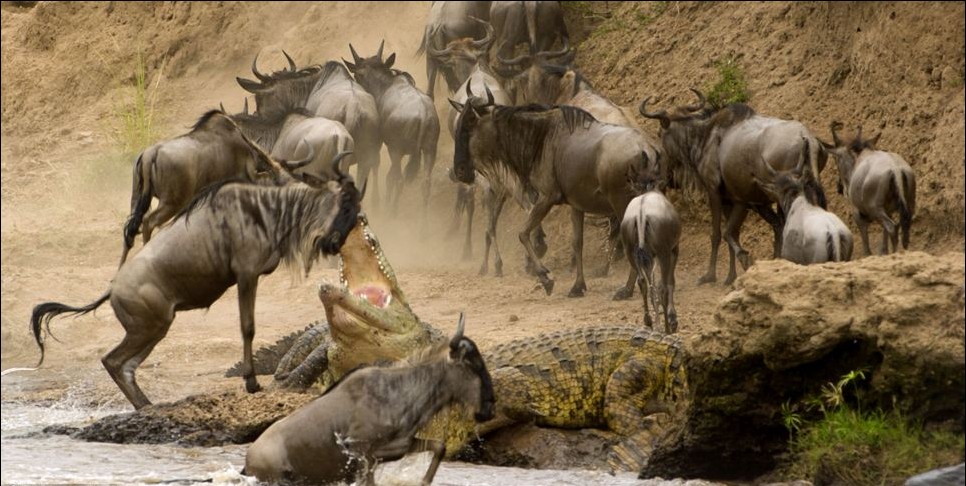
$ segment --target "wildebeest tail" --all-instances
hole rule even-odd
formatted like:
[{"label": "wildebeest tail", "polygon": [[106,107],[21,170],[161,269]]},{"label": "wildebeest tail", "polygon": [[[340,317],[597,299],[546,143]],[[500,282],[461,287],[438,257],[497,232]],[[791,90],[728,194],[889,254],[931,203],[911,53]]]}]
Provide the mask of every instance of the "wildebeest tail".
[{"label": "wildebeest tail", "polygon": [[647,246],[646,237],[648,222],[642,205],[641,204],[637,228],[637,247],[635,250],[635,256],[639,277],[644,280],[646,285],[651,286],[645,270],[651,266],[653,259],[653,255],[648,251]]},{"label": "wildebeest tail", "polygon": [[903,248],[908,249],[912,217],[912,209],[914,206],[914,194],[906,194],[906,188],[910,187],[907,175],[905,171],[895,171],[892,183],[897,196],[897,205],[899,210],[901,235]]},{"label": "wildebeest tail", "polygon": [[[135,163],[133,173],[131,207],[131,212],[124,228],[124,232],[125,258],[127,251],[134,245],[134,239],[140,231],[140,228],[145,214],[150,207],[152,190],[150,176],[146,177],[145,173],[150,171],[150,167],[145,167],[144,162],[145,155],[143,151],[139,156]],[[153,151],[149,156],[148,164],[153,164]],[[121,262],[123,264],[124,256]]]},{"label": "wildebeest tail", "polygon": [[41,326],[46,327],[49,335],[49,323],[52,318],[64,313],[70,313],[78,315],[84,315],[94,310],[108,300],[111,294],[110,289],[92,303],[83,307],[72,307],[60,303],[52,302],[43,303],[34,307],[31,317],[31,327],[36,341],[40,349],[41,355],[37,367],[43,363],[45,347],[43,338],[41,336]]},{"label": "wildebeest tail", "polygon": [[833,232],[829,232],[826,239],[827,261],[832,262],[839,261],[837,248],[836,247],[835,235]]}]

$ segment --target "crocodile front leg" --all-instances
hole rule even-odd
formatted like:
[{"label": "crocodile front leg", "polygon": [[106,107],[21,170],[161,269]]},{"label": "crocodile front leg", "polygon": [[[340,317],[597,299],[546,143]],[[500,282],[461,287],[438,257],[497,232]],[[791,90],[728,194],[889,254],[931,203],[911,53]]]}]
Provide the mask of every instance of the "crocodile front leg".
[{"label": "crocodile front leg", "polygon": [[305,390],[317,381],[328,368],[328,351],[333,344],[328,325],[324,323],[320,323],[309,329],[300,336],[295,343],[281,359],[275,374],[275,379],[279,386],[283,388],[298,390]]}]

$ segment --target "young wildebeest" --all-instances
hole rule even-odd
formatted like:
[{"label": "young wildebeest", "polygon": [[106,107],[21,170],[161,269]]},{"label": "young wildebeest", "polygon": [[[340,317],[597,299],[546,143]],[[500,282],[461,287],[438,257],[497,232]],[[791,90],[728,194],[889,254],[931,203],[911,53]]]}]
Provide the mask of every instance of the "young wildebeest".
[{"label": "young wildebeest", "polygon": [[252,140],[268,151],[273,158],[289,159],[298,157],[304,159],[310,152],[314,154],[312,160],[295,171],[296,174],[310,174],[319,178],[324,178],[328,163],[338,154],[353,151],[354,142],[350,134],[340,122],[324,118],[312,116],[307,110],[296,108],[279,112],[260,112],[254,115],[248,114],[246,101],[245,112],[230,116],[236,125]]},{"label": "young wildebeest", "polygon": [[318,482],[353,481],[358,476],[362,484],[374,484],[373,476],[376,461],[398,460],[408,453],[432,450],[435,455],[422,481],[425,486],[432,482],[445,451],[443,441],[414,438],[444,406],[459,404],[476,408],[475,421],[484,422],[493,418],[495,401],[491,379],[479,350],[473,341],[463,335],[464,321],[461,313],[457,332],[451,341],[432,348],[410,361],[404,360],[391,367],[358,368],[346,374],[318,398],[268,428],[249,448],[243,474],[253,475],[262,481],[286,480]]},{"label": "young wildebeest", "polygon": [[[878,220],[884,229],[880,254],[889,253],[889,241],[894,252],[898,250],[899,228],[902,233],[902,247],[908,249],[910,228],[916,207],[916,180],[914,172],[904,158],[896,153],[876,150],[875,145],[882,133],[868,140],[862,139],[861,126],[853,140],[844,143],[835,131],[842,125],[834,121],[831,127],[834,145],[828,149],[836,159],[840,175],[839,192],[845,194],[853,206],[853,216],[859,229],[866,254],[871,255],[868,233],[870,221]],[[898,227],[890,215],[895,212],[899,214]]]},{"label": "young wildebeest", "polygon": [[360,196],[352,180],[338,171],[340,155],[332,162],[336,180],[325,182],[306,175],[303,179],[311,184],[296,182],[281,187],[225,182],[213,185],[197,196],[173,224],[165,228],[135,256],[120,267],[108,291],[94,302],[84,307],[74,307],[52,302],[40,304],[32,312],[31,327],[41,352],[40,364],[44,357],[44,341],[41,335],[41,325],[49,326],[50,319],[62,313],[83,314],[91,312],[108,300],[126,332],[123,342],[102,358],[103,365],[137,410],[151,403],[135,382],[135,370],[165,336],[177,312],[208,307],[237,282],[243,346],[243,374],[248,392],[258,391],[252,360],[255,297],[259,277],[273,272],[280,262],[303,262],[307,272],[319,253],[336,254],[356,221]]},{"label": "young wildebeest", "polygon": [[768,165],[763,163],[768,170],[769,176],[767,180],[756,179],[761,188],[779,202],[785,217],[783,233],[781,257],[802,265],[835,261],[850,261],[853,248],[853,237],[847,226],[834,214],[815,205],[808,200],[802,180],[803,171],[808,169],[803,165],[807,158],[809,142],[805,140],[803,144],[803,155],[797,167],[789,172],[778,173]]},{"label": "young wildebeest", "polygon": [[709,106],[702,94],[692,89],[699,99],[698,104],[683,106],[670,115],[666,111],[648,112],[646,106],[650,98],[644,100],[638,109],[644,117],[660,120],[663,146],[668,162],[668,171],[674,180],[685,185],[690,180],[707,195],[712,218],[710,259],[707,273],[699,279],[699,283],[715,282],[718,250],[721,238],[721,216],[727,216],[725,235],[730,258],[726,284],[732,283],[737,276],[735,261],[736,257],[745,269],[753,265],[753,257],[739,244],[740,230],[749,209],[754,210],[771,225],[774,233],[774,257],[779,256],[781,250],[782,218],[770,207],[774,202],[760,187],[753,176],[767,177],[762,160],[776,170],[790,170],[798,162],[803,138],[810,142],[809,165],[811,178],[807,182],[807,191],[822,208],[826,206],[824,193],[817,179],[827,160],[827,154],[814,136],[800,122],[761,116],[745,103],[736,103],[720,108]]},{"label": "young wildebeest", "polygon": [[[655,301],[655,311],[662,309],[665,325],[665,332],[669,334],[676,332],[678,323],[674,304],[675,270],[679,252],[679,244],[681,229],[679,216],[670,201],[664,196],[660,187],[662,183],[656,175],[657,171],[652,174],[641,174],[634,184],[636,189],[643,193],[630,201],[625,212],[620,228],[624,249],[628,260],[636,271],[636,280],[633,273],[629,278],[624,288],[618,291],[615,300],[632,297],[634,279],[640,287],[644,305],[644,322],[647,327],[652,328],[653,324],[649,308],[649,290],[656,290],[660,298],[660,308]],[[653,269],[655,257],[661,266],[661,285],[659,289],[654,288]]]},{"label": "young wildebeest", "polygon": [[[366,184],[370,173],[378,174],[380,149],[382,144],[379,131],[379,116],[374,98],[352,79],[344,65],[335,61],[329,61],[323,67],[313,66],[296,70],[294,61],[288,55],[290,69],[270,74],[259,73],[253,62],[252,71],[261,82],[237,78],[240,85],[246,90],[254,94],[259,115],[290,111],[295,108],[304,108],[313,115],[342,123],[354,141],[352,161],[358,164],[356,182],[361,187]],[[378,181],[374,180],[371,185],[377,202],[379,198]]]},{"label": "young wildebeest", "polygon": [[[576,257],[576,280],[568,296],[580,297],[586,289],[582,261],[584,212],[618,218],[622,217],[628,203],[635,195],[627,183],[627,174],[646,169],[643,155],[650,148],[641,146],[639,134],[631,128],[597,122],[591,114],[572,106],[549,107],[540,105],[517,107],[495,106],[492,94],[487,92],[487,98],[472,97],[466,104],[459,118],[453,167],[457,179],[466,183],[474,182],[475,166],[480,161],[496,161],[528,192],[536,192],[537,199],[519,236],[529,256],[535,263],[536,273],[548,296],[552,291],[554,282],[534,249],[531,239],[532,232],[555,205],[566,204],[570,206],[573,231],[573,250]],[[655,160],[656,153],[647,153],[647,160]]]},{"label": "young wildebeest", "polygon": [[391,68],[395,60],[395,52],[383,61],[384,40],[375,55],[367,58],[361,58],[350,44],[350,50],[355,63],[343,61],[359,83],[376,99],[381,121],[380,130],[391,159],[391,167],[386,179],[386,196],[388,203],[397,208],[403,185],[402,168],[402,157],[408,155],[409,159],[404,180],[411,181],[418,175],[421,163],[427,168],[423,192],[424,208],[428,206],[431,187],[431,176],[435,161],[440,128],[439,121],[432,99],[417,89],[411,75]]},{"label": "young wildebeest", "polygon": [[[131,213],[124,229],[124,242],[120,264],[124,263],[139,231],[143,231],[144,244],[150,241],[154,229],[168,221],[185,208],[195,195],[210,184],[228,179],[242,179],[254,183],[257,171],[270,170],[277,173],[280,169],[263,150],[249,140],[223,111],[213,110],[201,116],[189,133],[151,146],[139,155],[134,166],[131,205]],[[158,207],[148,213],[153,198],[158,198]]]}]

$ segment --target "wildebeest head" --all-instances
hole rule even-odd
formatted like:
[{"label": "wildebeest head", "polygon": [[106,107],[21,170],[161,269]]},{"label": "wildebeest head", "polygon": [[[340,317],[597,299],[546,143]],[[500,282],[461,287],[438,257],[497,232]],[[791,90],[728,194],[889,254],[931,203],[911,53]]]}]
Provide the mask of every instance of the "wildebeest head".
[{"label": "wildebeest head", "polygon": [[484,27],[486,33],[484,37],[480,39],[469,37],[451,40],[444,49],[436,49],[431,46],[427,46],[426,51],[427,55],[432,58],[447,77],[451,77],[460,83],[469,77],[473,68],[481,58],[485,61],[494,38],[493,33],[493,27],[487,22],[471,16],[470,18]]},{"label": "wildebeest head", "polygon": [[256,107],[258,111],[282,111],[292,108],[303,107],[321,75],[322,70],[320,66],[316,65],[298,69],[293,59],[284,50],[283,52],[290,67],[268,74],[261,73],[257,68],[257,54],[252,64],[252,71],[258,81],[237,77],[237,81],[242,88],[255,95]]},{"label": "wildebeest head", "polygon": [[449,345],[450,350],[449,355],[450,359],[467,370],[473,378],[479,380],[479,405],[474,417],[477,422],[484,422],[493,418],[495,414],[495,397],[491,378],[484,361],[475,342],[464,336],[465,320],[462,312],[459,319],[458,328]]},{"label": "wildebeest head", "polygon": [[[570,89],[558,87],[562,77],[569,69],[577,52],[566,43],[562,49],[555,51],[541,51],[536,53],[524,54],[511,59],[506,59],[497,54],[497,61],[493,67],[493,71],[503,78],[504,85],[518,96],[517,103],[533,102],[551,104],[555,102],[562,92],[575,93],[575,87],[571,84]],[[539,97],[536,93],[544,93],[545,89],[550,93]],[[576,72],[572,72],[571,77],[579,76]],[[561,75],[555,77],[544,74]],[[541,86],[547,82],[547,87]]]},{"label": "wildebeest head", "polygon": [[837,185],[837,190],[839,194],[844,194],[844,188],[848,186],[848,182],[851,177],[855,163],[856,158],[865,150],[874,150],[881,136],[881,132],[870,139],[864,139],[862,135],[862,126],[858,127],[857,131],[852,139],[845,140],[841,139],[837,131],[845,125],[838,121],[833,121],[830,126],[830,130],[834,144],[829,144],[822,142],[823,147],[835,157],[838,169],[840,179]]},{"label": "wildebeest head", "polygon": [[353,62],[343,61],[350,71],[355,75],[356,81],[374,96],[378,93],[382,93],[392,81],[393,73],[391,69],[395,61],[396,57],[396,53],[391,54],[383,61],[384,39],[380,45],[375,55],[366,58],[360,57],[350,42],[349,46],[353,58]]},{"label": "wildebeest head", "polygon": [[456,178],[461,182],[469,184],[473,183],[475,178],[475,172],[469,149],[470,139],[470,134],[476,130],[483,116],[490,112],[495,105],[493,95],[488,86],[485,86],[486,98],[479,97],[474,95],[469,84],[466,85],[467,99],[465,103],[460,103],[452,99],[448,99],[452,106],[460,113],[457,122],[456,143],[454,155],[454,164],[453,168]]}]

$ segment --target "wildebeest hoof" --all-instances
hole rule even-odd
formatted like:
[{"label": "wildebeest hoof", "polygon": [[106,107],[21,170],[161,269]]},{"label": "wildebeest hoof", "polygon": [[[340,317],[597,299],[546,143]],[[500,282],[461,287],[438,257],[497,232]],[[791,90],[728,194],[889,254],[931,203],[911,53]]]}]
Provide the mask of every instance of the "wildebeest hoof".
[{"label": "wildebeest hoof", "polygon": [[586,285],[575,285],[568,294],[568,297],[572,298],[581,297],[585,296]]},{"label": "wildebeest hoof", "polygon": [[262,388],[254,377],[246,378],[246,391],[249,393],[256,393],[262,390]]},{"label": "wildebeest hoof", "polygon": [[675,314],[669,314],[666,324],[666,334],[672,334],[676,333],[678,328],[678,324],[677,319]]},{"label": "wildebeest hoof", "polygon": [[706,274],[704,275],[698,279],[698,285],[700,285],[712,283],[716,282],[716,276],[712,274]]},{"label": "wildebeest hoof", "polygon": [[544,277],[545,278],[541,279],[541,283],[548,296],[551,295],[554,287],[554,281],[551,279]]},{"label": "wildebeest hoof", "polygon": [[621,287],[613,296],[613,300],[617,301],[630,299],[633,294],[633,289],[629,289],[625,287]]},{"label": "wildebeest hoof", "polygon": [[754,259],[748,252],[744,251],[737,255],[738,259],[742,265],[743,269],[746,270],[754,264]]},{"label": "wildebeest hoof", "polygon": [[732,274],[730,274],[724,281],[724,285],[731,285],[736,279],[736,275]]}]

